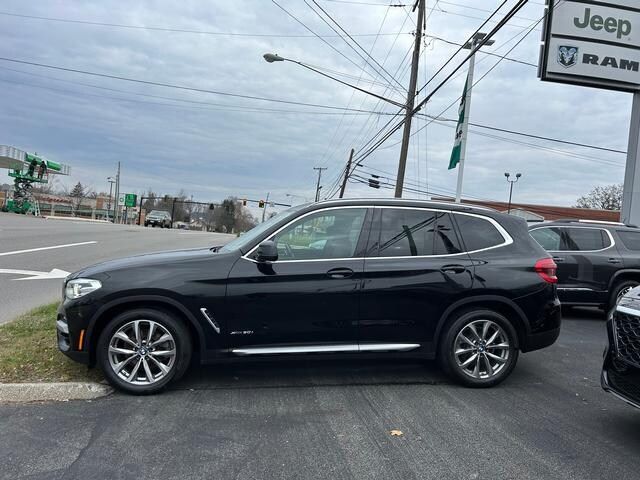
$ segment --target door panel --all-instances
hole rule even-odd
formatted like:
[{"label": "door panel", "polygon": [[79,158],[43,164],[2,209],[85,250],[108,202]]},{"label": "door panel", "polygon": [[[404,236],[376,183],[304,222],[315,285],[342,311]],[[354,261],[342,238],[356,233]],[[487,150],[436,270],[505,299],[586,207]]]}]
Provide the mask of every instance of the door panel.
[{"label": "door panel", "polygon": [[367,228],[362,227],[370,223],[371,215],[366,208],[332,208],[312,213],[292,222],[271,237],[278,247],[279,257],[277,262],[259,263],[251,258],[242,258],[234,265],[228,281],[227,298],[230,337],[229,342],[232,347],[247,346],[357,343],[357,324],[360,286],[363,277],[364,263],[359,244],[366,243]]},{"label": "door panel", "polygon": [[376,210],[372,232],[372,242],[366,259],[359,327],[360,343],[377,342],[423,343],[431,341],[438,321],[444,310],[460,295],[471,288],[474,268],[467,254],[461,252],[460,241],[448,213],[422,209],[408,209],[389,208]]}]

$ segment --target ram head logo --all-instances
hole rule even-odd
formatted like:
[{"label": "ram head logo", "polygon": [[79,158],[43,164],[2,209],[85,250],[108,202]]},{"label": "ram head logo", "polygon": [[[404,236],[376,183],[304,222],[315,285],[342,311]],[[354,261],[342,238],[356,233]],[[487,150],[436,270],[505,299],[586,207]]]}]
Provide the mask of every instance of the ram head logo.
[{"label": "ram head logo", "polygon": [[558,51],[558,55],[557,59],[559,64],[566,68],[570,68],[577,64],[578,60],[578,54],[579,50],[577,47],[569,46],[559,46]]}]

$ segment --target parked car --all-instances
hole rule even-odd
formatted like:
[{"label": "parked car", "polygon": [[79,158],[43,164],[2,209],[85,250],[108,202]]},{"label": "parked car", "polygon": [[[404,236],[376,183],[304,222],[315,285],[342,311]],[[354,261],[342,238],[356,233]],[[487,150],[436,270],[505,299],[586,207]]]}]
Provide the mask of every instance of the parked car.
[{"label": "parked car", "polygon": [[331,201],[293,207],[222,247],[152,254],[107,262],[81,270],[67,277],[57,320],[59,348],[72,359],[91,365],[99,365],[113,386],[132,393],[156,392],[184,373],[195,351],[203,364],[230,358],[292,357],[298,355],[359,357],[374,355],[392,355],[418,359],[438,359],[445,371],[460,383],[473,387],[488,387],[503,381],[515,367],[519,354],[553,344],[560,332],[560,306],[556,291],[555,264],[549,255],[530,237],[524,220],[488,209],[448,203],[371,199]]},{"label": "parked car", "polygon": [[172,220],[170,212],[159,210],[153,210],[145,217],[145,221],[144,223],[145,227],[150,226],[154,227],[159,226],[162,228],[170,228]]},{"label": "parked car", "polygon": [[610,312],[607,324],[608,338],[609,342],[605,354],[605,358],[601,378],[602,387],[607,391],[615,395],[635,407],[640,408],[640,288],[634,288],[621,298],[615,308]]},{"label": "parked car", "polygon": [[531,225],[530,233],[537,242],[551,254],[558,267],[558,294],[563,306],[595,306],[610,310],[625,293],[640,284],[640,229],[620,223],[577,220],[561,220]]}]

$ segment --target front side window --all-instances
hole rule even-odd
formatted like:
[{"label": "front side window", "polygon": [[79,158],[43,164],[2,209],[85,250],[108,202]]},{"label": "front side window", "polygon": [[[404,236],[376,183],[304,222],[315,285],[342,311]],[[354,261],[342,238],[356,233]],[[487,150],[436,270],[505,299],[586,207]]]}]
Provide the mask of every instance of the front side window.
[{"label": "front side window", "polygon": [[471,252],[498,246],[503,244],[506,240],[498,230],[489,220],[475,216],[460,214],[455,214],[456,221],[458,225],[462,238],[467,251]]},{"label": "front side window", "polygon": [[601,250],[611,245],[610,243],[609,237],[603,229],[590,228],[563,228],[562,236],[561,249],[563,251],[586,251]]},{"label": "front side window", "polygon": [[555,228],[542,228],[536,229],[531,231],[530,234],[534,239],[538,243],[547,251],[559,251],[561,243],[561,234],[560,229],[553,227]]},{"label": "front side window", "polygon": [[278,260],[307,260],[349,258],[354,256],[356,248],[366,214],[366,208],[350,208],[348,209],[335,209],[318,212],[307,216],[287,226],[273,237],[278,249]]},{"label": "front side window", "polygon": [[378,255],[382,257],[403,257],[453,254],[460,253],[461,249],[456,233],[448,213],[425,210],[399,209],[388,208],[382,210],[380,236],[378,245]]}]

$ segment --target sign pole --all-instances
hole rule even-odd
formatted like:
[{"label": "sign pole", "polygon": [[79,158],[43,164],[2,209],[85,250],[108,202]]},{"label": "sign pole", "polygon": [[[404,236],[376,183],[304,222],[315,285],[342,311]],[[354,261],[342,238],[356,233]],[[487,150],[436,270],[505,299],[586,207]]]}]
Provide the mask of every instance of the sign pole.
[{"label": "sign pole", "polygon": [[638,162],[640,159],[640,92],[633,93],[633,103],[629,136],[628,150],[625,173],[621,217],[621,221],[626,224],[640,225],[640,168],[638,168]]},{"label": "sign pole", "polygon": [[468,135],[469,118],[471,106],[471,96],[473,87],[475,62],[475,54],[470,57],[467,81],[467,86],[466,97],[464,100],[464,117],[462,129],[461,150],[458,171],[456,194],[455,202],[460,204],[462,194],[464,170],[466,151],[466,147]]}]

